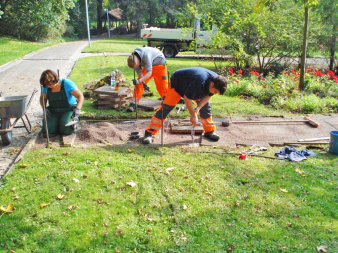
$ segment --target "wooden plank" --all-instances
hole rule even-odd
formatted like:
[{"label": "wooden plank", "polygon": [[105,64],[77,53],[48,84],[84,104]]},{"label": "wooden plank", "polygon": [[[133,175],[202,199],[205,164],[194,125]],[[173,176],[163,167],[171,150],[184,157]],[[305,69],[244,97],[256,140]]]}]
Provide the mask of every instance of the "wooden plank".
[{"label": "wooden plank", "polygon": [[61,136],[61,142],[63,147],[72,147],[74,143],[76,136],[76,134],[74,133],[70,135]]},{"label": "wooden plank", "polygon": [[153,100],[145,98],[141,98],[138,104],[138,108],[139,108],[150,111],[154,111],[160,106],[162,102],[158,100]]},{"label": "wooden plank", "polygon": [[[190,126],[185,126],[175,125],[170,127],[170,132],[173,133],[187,134],[191,134],[192,127]],[[195,134],[202,134],[204,131],[203,127],[201,126],[196,126],[195,129]]]},{"label": "wooden plank", "polygon": [[116,97],[126,97],[130,95],[131,93],[130,88],[126,87],[120,87],[120,89],[119,90],[115,90],[115,88],[110,86],[105,86],[98,88],[93,91],[96,94],[111,95],[109,96]]}]

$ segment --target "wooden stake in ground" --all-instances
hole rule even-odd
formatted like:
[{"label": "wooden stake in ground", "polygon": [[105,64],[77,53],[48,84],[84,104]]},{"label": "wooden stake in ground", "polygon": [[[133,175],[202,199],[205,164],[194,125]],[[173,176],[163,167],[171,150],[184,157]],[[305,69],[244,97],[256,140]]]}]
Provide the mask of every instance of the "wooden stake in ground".
[{"label": "wooden stake in ground", "polygon": [[48,128],[46,114],[46,108],[45,101],[43,97],[43,87],[41,84],[41,95],[42,99],[43,111],[44,120],[45,128],[45,132],[47,140],[47,144],[46,147],[49,148],[49,137]]},{"label": "wooden stake in ground", "polygon": [[[135,99],[135,106],[136,120],[138,119],[137,105],[136,90],[135,92],[136,87],[135,85],[134,89]],[[136,80],[135,66],[134,67],[133,65],[133,70],[134,80]],[[135,55],[133,52],[133,60],[134,66],[135,64]]]}]

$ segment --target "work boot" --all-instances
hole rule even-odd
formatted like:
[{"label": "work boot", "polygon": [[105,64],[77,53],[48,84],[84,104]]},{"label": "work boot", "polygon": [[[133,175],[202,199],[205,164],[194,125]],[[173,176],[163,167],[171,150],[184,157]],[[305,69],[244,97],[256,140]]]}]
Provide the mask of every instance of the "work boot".
[{"label": "work boot", "polygon": [[216,142],[218,141],[220,137],[218,136],[220,135],[215,134],[214,131],[210,131],[212,132],[208,132],[204,134],[204,138],[205,136],[208,140]]},{"label": "work boot", "polygon": [[133,103],[132,102],[126,110],[128,112],[134,112],[136,108],[135,104]]},{"label": "work boot", "polygon": [[152,143],[152,134],[146,131],[145,130],[145,134],[142,140],[142,143],[147,145],[151,143]]}]

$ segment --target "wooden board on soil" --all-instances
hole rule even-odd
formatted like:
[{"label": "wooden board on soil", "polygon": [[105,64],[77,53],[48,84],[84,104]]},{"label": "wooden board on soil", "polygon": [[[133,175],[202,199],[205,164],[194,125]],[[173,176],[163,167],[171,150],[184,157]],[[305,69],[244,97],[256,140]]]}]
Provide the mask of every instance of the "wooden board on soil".
[{"label": "wooden board on soil", "polygon": [[97,94],[109,95],[113,97],[126,97],[131,94],[130,89],[131,88],[125,87],[120,87],[119,90],[115,90],[115,88],[110,86],[103,86],[99,88],[98,88],[93,91],[96,95]]},{"label": "wooden board on soil", "polygon": [[65,136],[62,136],[61,138],[61,142],[63,147],[72,147],[74,143],[76,136],[76,135],[74,132],[73,134]]},{"label": "wooden board on soil", "polygon": [[[171,122],[170,125],[170,132],[173,133],[187,134],[191,134],[192,128],[189,120],[184,120],[176,122]],[[204,131],[203,127],[199,124],[200,125],[195,126],[194,131],[195,129],[195,134],[202,134]]]},{"label": "wooden board on soil", "polygon": [[145,98],[141,98],[138,104],[138,108],[139,108],[150,111],[154,111],[161,105],[161,101],[157,100],[153,100]]}]

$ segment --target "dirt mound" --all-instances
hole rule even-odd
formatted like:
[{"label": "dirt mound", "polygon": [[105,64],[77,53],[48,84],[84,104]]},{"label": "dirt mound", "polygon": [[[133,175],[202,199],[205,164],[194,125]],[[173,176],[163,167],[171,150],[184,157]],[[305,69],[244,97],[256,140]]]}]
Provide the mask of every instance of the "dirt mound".
[{"label": "dirt mound", "polygon": [[120,144],[124,142],[124,138],[122,136],[119,132],[121,132],[114,125],[114,124],[107,122],[101,122],[97,123],[87,124],[83,126],[82,126],[80,130],[76,133],[76,138],[75,143],[78,144],[96,145],[99,144]]}]

